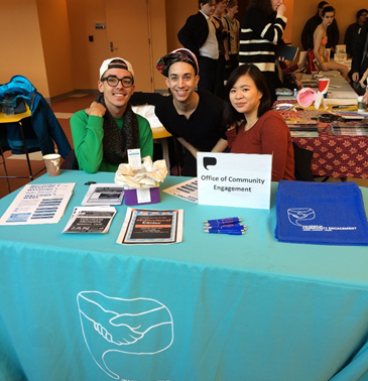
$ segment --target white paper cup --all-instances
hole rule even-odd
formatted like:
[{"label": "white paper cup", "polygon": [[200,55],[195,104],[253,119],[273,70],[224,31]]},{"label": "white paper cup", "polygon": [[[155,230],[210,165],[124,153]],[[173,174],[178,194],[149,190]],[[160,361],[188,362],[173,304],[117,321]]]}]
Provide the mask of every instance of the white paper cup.
[{"label": "white paper cup", "polygon": [[43,156],[48,175],[52,177],[60,175],[60,166],[61,156],[58,154],[49,154]]},{"label": "white paper cup", "polygon": [[363,101],[363,96],[359,96],[357,99],[358,102],[357,109],[358,112],[366,112],[367,104],[366,104],[364,99]]}]

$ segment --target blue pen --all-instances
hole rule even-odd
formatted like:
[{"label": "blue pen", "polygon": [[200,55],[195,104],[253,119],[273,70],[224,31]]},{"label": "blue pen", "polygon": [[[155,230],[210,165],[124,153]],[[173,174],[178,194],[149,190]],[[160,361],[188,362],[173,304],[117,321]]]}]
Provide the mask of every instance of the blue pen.
[{"label": "blue pen", "polygon": [[[232,224],[228,225],[204,225],[204,228],[207,229],[211,228],[214,229],[229,228],[233,227],[238,228],[240,225],[240,227],[244,227],[244,225],[235,224]],[[246,229],[246,226],[245,227]]]},{"label": "blue pen", "polygon": [[209,223],[204,223],[204,226],[216,226],[214,227],[221,226],[226,226],[239,224],[241,222],[225,223],[221,223],[211,222]]},{"label": "blue pen", "polygon": [[224,230],[229,229],[235,229],[246,230],[247,228],[248,227],[241,224],[230,224],[228,225],[221,225],[217,226],[209,225],[203,227],[206,229],[220,229]]},{"label": "blue pen", "polygon": [[240,230],[210,230],[208,231],[204,230],[205,233],[216,234],[220,234],[237,235],[241,235],[245,234],[245,232]]},{"label": "blue pen", "polygon": [[225,232],[232,231],[241,231],[243,232],[247,229],[241,228],[204,228],[204,231],[221,231]]},{"label": "blue pen", "polygon": [[223,219],[211,220],[204,221],[205,224],[216,224],[220,225],[236,223],[240,222],[243,220],[239,217],[236,217],[232,218],[227,218]]}]

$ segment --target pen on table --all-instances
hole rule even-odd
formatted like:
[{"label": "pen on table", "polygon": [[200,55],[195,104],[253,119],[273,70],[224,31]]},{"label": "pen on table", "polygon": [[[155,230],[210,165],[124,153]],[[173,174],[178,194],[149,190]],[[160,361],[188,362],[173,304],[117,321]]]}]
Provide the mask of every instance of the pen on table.
[{"label": "pen on table", "polygon": [[336,106],[332,106],[332,109],[336,109],[345,108],[351,107],[353,105],[338,105]]},{"label": "pen on table", "polygon": [[219,219],[211,220],[204,221],[204,224],[216,224],[220,225],[236,223],[240,222],[243,220],[239,217],[234,217],[232,218]]},{"label": "pen on table", "polygon": [[232,224],[230,225],[210,226],[204,226],[204,229],[209,230],[247,230],[247,226],[245,226],[241,224]]},{"label": "pen on table", "polygon": [[204,230],[205,233],[216,234],[220,234],[237,235],[241,235],[245,234],[245,231],[239,230]]},{"label": "pen on table", "polygon": [[244,227],[247,228],[247,226],[242,224],[229,224],[225,225],[213,224],[204,224],[204,228],[207,229],[211,228],[212,229],[230,228],[240,228],[244,229]]}]

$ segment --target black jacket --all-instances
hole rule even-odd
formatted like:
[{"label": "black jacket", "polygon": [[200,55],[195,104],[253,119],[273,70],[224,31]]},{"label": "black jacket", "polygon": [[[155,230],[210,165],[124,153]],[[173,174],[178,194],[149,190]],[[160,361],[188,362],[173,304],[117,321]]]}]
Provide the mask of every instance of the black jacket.
[{"label": "black jacket", "polygon": [[207,39],[209,33],[209,29],[206,17],[199,11],[197,14],[189,16],[185,24],[182,28],[178,33],[178,38],[181,44],[186,48],[190,50],[198,57],[200,47],[204,44]]},{"label": "black jacket", "polygon": [[366,45],[366,41],[368,37],[368,18],[363,25],[361,30],[355,42],[355,46],[354,46],[352,62],[351,73],[359,72],[360,79],[368,67],[368,62]]}]

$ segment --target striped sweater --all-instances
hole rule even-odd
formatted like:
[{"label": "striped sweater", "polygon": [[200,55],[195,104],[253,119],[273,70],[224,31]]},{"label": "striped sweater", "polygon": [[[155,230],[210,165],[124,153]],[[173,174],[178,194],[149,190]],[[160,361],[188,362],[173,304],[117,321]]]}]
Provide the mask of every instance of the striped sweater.
[{"label": "striped sweater", "polygon": [[264,15],[262,11],[255,7],[249,7],[245,14],[241,31],[240,42],[240,48],[239,57],[240,65],[245,64],[253,64],[259,68],[262,72],[275,72],[275,52],[277,44],[281,41],[287,20],[284,16],[278,15],[273,20]]}]

